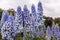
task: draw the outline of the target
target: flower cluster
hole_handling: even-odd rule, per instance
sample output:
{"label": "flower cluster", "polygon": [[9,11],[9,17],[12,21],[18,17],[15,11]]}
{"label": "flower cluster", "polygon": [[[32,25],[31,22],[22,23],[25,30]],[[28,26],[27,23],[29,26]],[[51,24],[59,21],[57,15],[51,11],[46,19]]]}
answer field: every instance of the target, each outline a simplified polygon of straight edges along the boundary
{"label": "flower cluster", "polygon": [[49,38],[47,37],[51,38],[51,31],[49,25],[46,30],[46,37]]}
{"label": "flower cluster", "polygon": [[15,37],[14,32],[14,28],[13,24],[14,18],[11,14],[10,16],[9,14],[8,19],[3,25],[1,29],[2,38],[8,40],[13,40],[14,35]]}
{"label": "flower cluster", "polygon": [[3,10],[1,21],[0,26],[0,30],[1,32],[1,28],[5,22],[5,20],[6,22],[8,18],[8,14],[4,11]]}
{"label": "flower cluster", "polygon": [[22,32],[23,30],[23,24],[22,15],[22,11],[20,6],[18,6],[16,15],[15,16],[14,24],[14,28],[16,32],[15,33],[17,34]]}
{"label": "flower cluster", "polygon": [[10,40],[14,40],[14,36],[15,36],[19,33],[23,33],[23,36],[27,38],[28,36],[32,36],[33,38],[37,36],[37,37],[40,36],[44,37],[44,31],[39,29],[39,26],[43,24],[44,20],[43,22],[43,11],[41,2],[39,2],[38,5],[38,10],[37,8],[38,12],[37,10],[36,12],[35,5],[32,5],[31,8],[31,14],[27,7],[28,6],[24,5],[23,12],[20,6],[17,7],[17,11],[15,15],[14,16],[10,14],[9,16],[8,13],[4,12],[3,12],[2,16],[1,23],[5,23],[1,26],[2,28],[1,29],[2,37],[3,39]]}

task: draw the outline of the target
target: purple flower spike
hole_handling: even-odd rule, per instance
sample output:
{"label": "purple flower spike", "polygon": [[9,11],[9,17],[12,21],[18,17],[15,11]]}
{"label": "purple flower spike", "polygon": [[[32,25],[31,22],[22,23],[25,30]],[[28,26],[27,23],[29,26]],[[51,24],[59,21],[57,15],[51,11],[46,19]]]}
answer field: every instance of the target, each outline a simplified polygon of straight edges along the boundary
{"label": "purple flower spike", "polygon": [[51,37],[51,31],[49,26],[48,25],[46,32],[46,37],[48,37],[46,38]]}
{"label": "purple flower spike", "polygon": [[3,10],[2,16],[1,23],[5,23],[3,22],[7,21],[8,17],[8,14],[4,11]]}
{"label": "purple flower spike", "polygon": [[[3,25],[1,29],[2,37],[3,39],[10,40],[14,40],[15,33],[13,24],[13,20],[14,20],[12,15],[10,15],[9,14],[8,19]],[[14,34],[14,35],[13,36],[13,34]]]}
{"label": "purple flower spike", "polygon": [[20,6],[17,7],[17,12],[15,16],[14,26],[16,26],[14,28],[16,32],[16,34],[23,32],[23,22],[22,18],[23,20],[22,15],[22,11]]}

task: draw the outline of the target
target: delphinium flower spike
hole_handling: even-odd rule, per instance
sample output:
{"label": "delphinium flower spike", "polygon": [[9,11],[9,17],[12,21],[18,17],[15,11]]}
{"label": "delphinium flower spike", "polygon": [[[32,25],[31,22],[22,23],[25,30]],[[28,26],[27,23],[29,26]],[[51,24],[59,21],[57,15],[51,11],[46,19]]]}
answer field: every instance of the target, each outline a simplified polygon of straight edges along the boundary
{"label": "delphinium flower spike", "polygon": [[60,30],[59,33],[57,35],[57,40],[60,40]]}
{"label": "delphinium flower spike", "polygon": [[8,19],[3,25],[1,29],[2,38],[6,40],[14,40],[14,36],[16,35],[13,35],[14,33],[13,29],[14,31],[13,27],[14,29],[13,22],[14,20],[12,15],[9,15]]}
{"label": "delphinium flower spike", "polygon": [[8,18],[8,16],[7,12],[3,11],[1,20],[0,29],[3,25],[7,20]]}
{"label": "delphinium flower spike", "polygon": [[37,18],[38,24],[38,26],[43,24],[44,20],[43,22],[43,12],[42,3],[40,1],[38,4],[37,12],[38,20]]}
{"label": "delphinium flower spike", "polygon": [[1,23],[4,23],[8,18],[8,13],[7,13],[4,11],[3,10],[1,21]]}
{"label": "delphinium flower spike", "polygon": [[39,37],[42,32],[41,33],[41,29],[40,31],[38,27],[34,27],[37,29],[35,29],[35,33],[36,37]]}
{"label": "delphinium flower spike", "polygon": [[[31,22],[32,20],[32,27],[34,30],[34,35],[33,33],[34,36],[38,36],[40,32],[37,24],[38,23],[37,20],[37,15],[35,7],[35,5],[32,5],[31,7],[31,11],[32,15],[31,13],[32,17],[31,20],[32,18]],[[36,32],[36,35],[35,34]]]}
{"label": "delphinium flower spike", "polygon": [[44,32],[45,31],[41,30],[40,35],[43,39],[44,37]]}
{"label": "delphinium flower spike", "polygon": [[37,15],[35,7],[35,5],[32,5],[31,10],[33,16],[34,18],[35,23],[37,20]]}
{"label": "delphinium flower spike", "polygon": [[[24,21],[23,19],[24,25],[23,23],[24,27],[23,25],[24,30],[23,34],[26,39],[29,35],[31,30],[31,24],[30,13],[27,7],[27,5],[24,5],[23,11],[23,15]],[[25,35],[27,32],[28,36]]]}
{"label": "delphinium flower spike", "polygon": [[53,37],[56,37],[57,39],[57,35],[59,32],[59,26],[55,25],[52,26],[52,31]]}
{"label": "delphinium flower spike", "polygon": [[51,31],[49,26],[48,25],[46,32],[46,36],[47,40],[50,39],[51,39]]}
{"label": "delphinium flower spike", "polygon": [[17,7],[17,12],[15,16],[14,26],[16,26],[14,28],[16,32],[16,34],[24,32],[23,31],[23,24],[22,15],[22,11],[20,6]]}

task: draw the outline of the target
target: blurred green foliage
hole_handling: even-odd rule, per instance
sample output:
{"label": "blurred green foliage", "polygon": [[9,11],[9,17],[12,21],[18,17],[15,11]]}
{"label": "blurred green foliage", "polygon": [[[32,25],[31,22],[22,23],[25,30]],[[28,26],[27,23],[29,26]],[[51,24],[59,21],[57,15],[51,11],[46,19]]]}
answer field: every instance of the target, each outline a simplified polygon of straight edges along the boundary
{"label": "blurred green foliage", "polygon": [[52,17],[48,17],[44,16],[45,22],[44,21],[45,27],[49,26],[52,27],[53,19]]}
{"label": "blurred green foliage", "polygon": [[23,34],[18,34],[15,39],[18,40],[23,40]]}
{"label": "blurred green foliage", "polygon": [[1,8],[0,11],[0,21],[1,19],[3,10]]}
{"label": "blurred green foliage", "polygon": [[60,28],[60,18],[56,18],[54,19],[55,25],[57,23]]}
{"label": "blurred green foliage", "polygon": [[0,40],[2,40],[2,37],[0,32]]}
{"label": "blurred green foliage", "polygon": [[35,37],[35,38],[32,39],[34,40],[46,40],[46,38],[39,37]]}

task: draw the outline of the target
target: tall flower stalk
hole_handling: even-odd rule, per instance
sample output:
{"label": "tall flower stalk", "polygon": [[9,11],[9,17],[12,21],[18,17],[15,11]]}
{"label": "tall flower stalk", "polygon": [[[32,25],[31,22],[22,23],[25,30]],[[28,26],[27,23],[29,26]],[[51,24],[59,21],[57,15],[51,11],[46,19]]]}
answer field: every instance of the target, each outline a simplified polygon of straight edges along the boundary
{"label": "tall flower stalk", "polygon": [[40,26],[43,25],[43,21],[44,23],[43,18],[43,12],[42,3],[40,2],[39,1],[37,11],[38,21],[37,19],[38,23],[38,27],[40,24]]}
{"label": "tall flower stalk", "polygon": [[2,38],[6,40],[14,40],[15,39],[14,37],[15,35],[14,34],[15,30],[14,32],[13,20],[15,19],[12,18],[14,18],[11,14],[10,16],[9,14],[8,19],[4,24],[1,29]]}
{"label": "tall flower stalk", "polygon": [[30,33],[30,28],[31,30],[30,26],[31,28],[31,23],[30,14],[28,9],[26,5],[24,5],[23,14],[23,16],[24,20],[23,18],[24,25],[23,23],[24,27],[23,25],[24,30],[23,34],[24,38],[23,39],[25,38],[27,40],[29,39],[27,37],[31,38],[29,37]]}
{"label": "tall flower stalk", "polygon": [[[7,20],[8,18],[8,16],[7,12],[3,11],[1,20],[0,29]],[[1,32],[1,28],[0,30]]]}
{"label": "tall flower stalk", "polygon": [[51,40],[51,31],[49,26],[48,25],[46,32],[46,36],[47,40]]}
{"label": "tall flower stalk", "polygon": [[23,31],[23,24],[22,15],[22,11],[20,6],[17,7],[17,12],[15,16],[14,27],[14,28],[16,32],[16,34],[24,32]]}

